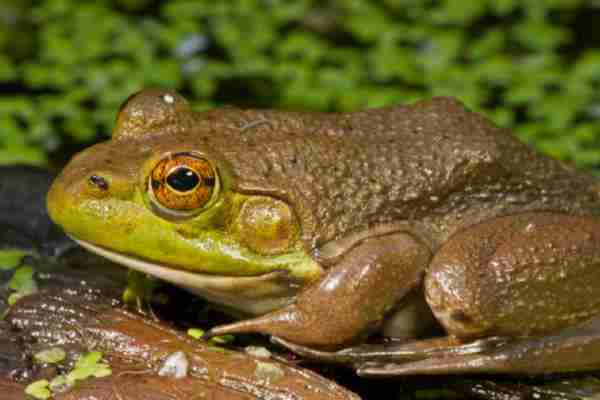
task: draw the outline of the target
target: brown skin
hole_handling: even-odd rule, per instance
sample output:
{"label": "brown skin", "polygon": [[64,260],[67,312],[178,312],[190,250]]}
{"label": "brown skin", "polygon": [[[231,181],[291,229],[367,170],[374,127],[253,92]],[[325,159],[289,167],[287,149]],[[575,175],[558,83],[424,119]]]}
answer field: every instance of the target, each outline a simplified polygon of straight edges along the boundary
{"label": "brown skin", "polygon": [[[458,365],[468,368],[461,356],[475,349],[482,353],[498,346],[494,335],[512,339],[557,334],[597,315],[600,310],[600,279],[595,271],[600,259],[600,184],[593,177],[534,151],[510,134],[450,98],[438,98],[413,104],[346,114],[328,114],[246,110],[227,108],[194,114],[176,93],[150,89],[133,96],[121,110],[112,141],[96,146],[77,157],[66,169],[49,195],[50,214],[60,221],[62,207],[78,207],[87,197],[132,199],[131,191],[148,189],[143,185],[132,188],[131,182],[144,181],[148,160],[164,152],[200,152],[224,174],[227,191],[250,198],[244,206],[225,206],[224,217],[214,217],[221,229],[241,238],[243,248],[266,257],[289,251],[303,251],[318,267],[320,278],[288,283],[289,287],[306,286],[290,305],[257,318],[214,329],[209,335],[240,332],[262,332],[278,336],[283,344],[302,354],[332,361],[355,362],[365,374],[433,373],[433,369],[410,369],[404,361],[424,358],[433,353],[454,356]],[[333,353],[314,350],[338,348],[358,341],[381,326],[389,315],[402,313],[408,293],[420,287],[423,275],[425,297],[435,316],[450,335],[446,339],[416,343],[394,350],[373,352],[360,347]],[[98,184],[96,189],[80,189],[95,171],[110,183],[110,195]],[[361,365],[379,358],[400,363],[401,369],[381,364]],[[194,197],[189,202],[176,198],[172,204],[191,204],[205,197]],[[562,363],[563,369],[582,369],[579,364]],[[578,352],[582,347],[566,346],[564,351]],[[550,361],[544,372],[557,369]],[[564,355],[560,339],[557,352]],[[572,293],[586,293],[576,300]],[[100,245],[112,248],[110,243],[99,241]],[[456,366],[446,371],[459,372]]]}

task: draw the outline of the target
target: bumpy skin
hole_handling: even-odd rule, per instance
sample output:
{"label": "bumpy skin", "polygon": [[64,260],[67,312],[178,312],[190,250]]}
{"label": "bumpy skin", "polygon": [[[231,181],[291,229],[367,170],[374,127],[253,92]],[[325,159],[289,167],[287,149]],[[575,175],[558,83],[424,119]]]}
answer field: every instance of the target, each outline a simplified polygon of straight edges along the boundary
{"label": "bumpy skin", "polygon": [[[270,333],[310,346],[332,347],[351,342],[376,327],[425,275],[425,295],[435,315],[452,336],[463,340],[500,334],[511,337],[546,333],[572,325],[596,315],[600,304],[560,302],[561,312],[553,315],[551,299],[581,288],[597,296],[600,286],[576,280],[573,270],[593,274],[600,242],[600,184],[596,179],[539,153],[451,98],[436,98],[407,105],[342,114],[306,113],[226,108],[194,113],[181,96],[169,91],[148,90],[132,96],[121,109],[112,140],[94,146],[75,157],[54,184],[48,196],[49,214],[71,234],[94,250],[111,257],[116,253],[146,260],[154,265],[141,265],[129,259],[115,259],[189,288],[214,300],[242,309],[244,301],[259,304],[244,310],[259,315],[275,309],[271,314],[211,333],[254,331]],[[148,198],[148,175],[161,157],[191,151],[207,159],[218,170],[220,195],[200,212],[188,218],[165,217]],[[532,287],[545,303],[539,308],[519,308],[520,301],[534,302],[527,289]],[[483,292],[517,292],[503,310],[502,295],[483,296]],[[531,324],[518,324],[529,315],[542,316]],[[209,283],[191,281],[203,274]],[[497,277],[506,276],[512,287]],[[565,257],[561,265],[555,257]]]}
{"label": "bumpy skin", "polygon": [[[590,176],[579,172],[553,159],[541,155],[515,138],[509,131],[495,127],[480,115],[470,112],[452,98],[435,98],[411,105],[369,110],[347,114],[330,114],[243,110],[226,108],[191,114],[181,111],[170,120],[146,128],[140,136],[130,132],[128,139],[98,145],[80,155],[60,179],[66,184],[82,179],[82,175],[95,171],[109,171],[135,182],[142,164],[151,154],[178,144],[186,148],[204,149],[216,159],[229,165],[232,176],[232,190],[242,193],[263,194],[278,197],[291,203],[302,224],[302,236],[307,250],[314,251],[329,242],[379,224],[410,221],[411,228],[438,246],[459,229],[494,217],[528,211],[558,211],[576,215],[600,215],[600,184]],[[155,117],[150,110],[147,118]]]}
{"label": "bumpy skin", "polygon": [[[409,221],[410,228],[437,246],[458,230],[494,217],[529,211],[557,211],[577,215],[600,215],[600,187],[597,181],[553,159],[541,155],[515,138],[510,132],[496,127],[481,116],[470,112],[454,99],[435,98],[414,104],[345,114],[294,113],[277,111],[245,111],[229,108],[197,113],[194,128],[173,138],[192,146],[206,147],[230,164],[234,180],[233,189],[243,193],[263,193],[287,200],[299,216],[302,226],[302,236],[307,249],[314,252],[327,243],[376,225]],[[97,163],[105,164],[97,152]]]}
{"label": "bumpy skin", "polygon": [[462,338],[495,336],[534,336],[556,331],[592,317],[600,313],[600,248],[600,218],[569,216],[553,213],[522,213],[485,222],[458,233],[442,246],[430,263],[425,286],[428,303],[446,328]]}

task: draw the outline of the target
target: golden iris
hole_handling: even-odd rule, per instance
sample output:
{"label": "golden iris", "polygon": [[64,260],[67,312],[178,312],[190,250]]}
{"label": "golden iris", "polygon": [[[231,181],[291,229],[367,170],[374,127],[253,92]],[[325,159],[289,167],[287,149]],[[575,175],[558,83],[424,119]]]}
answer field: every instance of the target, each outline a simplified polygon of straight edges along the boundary
{"label": "golden iris", "polygon": [[178,153],[165,158],[154,167],[150,176],[150,188],[156,201],[162,206],[168,209],[178,211],[192,211],[204,207],[212,197],[216,181],[216,174],[210,163],[206,160],[188,153]]}

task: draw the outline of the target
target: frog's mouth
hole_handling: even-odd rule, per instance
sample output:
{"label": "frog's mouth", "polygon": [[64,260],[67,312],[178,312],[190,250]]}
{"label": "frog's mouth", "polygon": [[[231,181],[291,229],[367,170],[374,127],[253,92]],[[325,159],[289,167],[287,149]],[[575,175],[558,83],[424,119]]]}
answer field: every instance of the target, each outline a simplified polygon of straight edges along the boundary
{"label": "frog's mouth", "polygon": [[76,242],[88,251],[99,255],[116,263],[172,283],[208,300],[220,304],[254,315],[259,315],[282,307],[290,303],[300,288],[297,282],[290,278],[289,273],[284,270],[278,270],[255,276],[234,276],[214,275],[182,270],[162,265],[116,252],[69,235]]}

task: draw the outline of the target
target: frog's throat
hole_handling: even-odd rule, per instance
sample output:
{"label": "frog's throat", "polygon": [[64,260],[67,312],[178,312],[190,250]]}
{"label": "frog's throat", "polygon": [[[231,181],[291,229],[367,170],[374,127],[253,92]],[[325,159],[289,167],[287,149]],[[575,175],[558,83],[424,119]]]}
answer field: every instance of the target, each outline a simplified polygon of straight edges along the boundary
{"label": "frog's throat", "polygon": [[87,250],[119,264],[166,281],[183,288],[210,301],[231,307],[237,310],[254,315],[259,315],[282,307],[290,303],[299,289],[299,285],[291,279],[286,271],[279,270],[255,276],[227,276],[206,274],[175,269],[171,267],[164,266],[123,254],[112,251],[108,249],[74,237],[70,235],[73,240]]}

